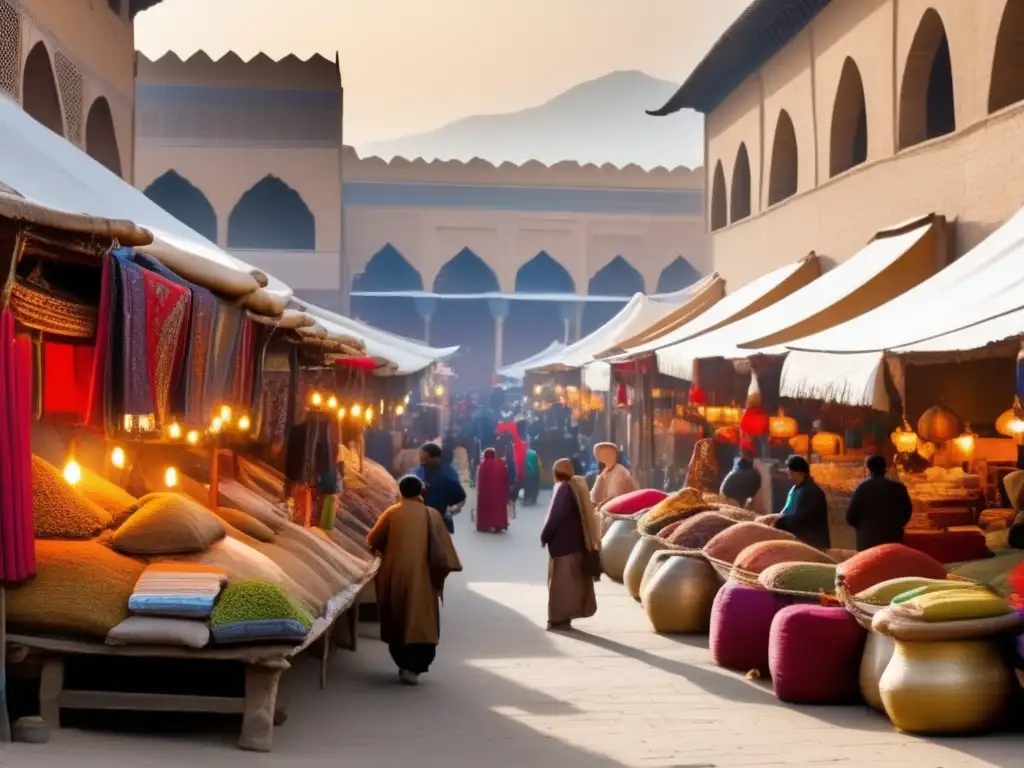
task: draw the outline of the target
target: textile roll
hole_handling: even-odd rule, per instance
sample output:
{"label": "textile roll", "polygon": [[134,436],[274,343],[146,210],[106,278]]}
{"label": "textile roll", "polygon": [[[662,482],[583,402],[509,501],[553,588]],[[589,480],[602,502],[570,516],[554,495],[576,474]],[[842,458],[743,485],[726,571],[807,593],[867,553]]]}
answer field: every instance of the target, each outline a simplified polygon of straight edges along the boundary
{"label": "textile roll", "polygon": [[661,550],[668,549],[672,546],[655,536],[641,535],[632,550],[624,568],[623,581],[628,593],[636,600],[640,601],[640,585],[647,567],[654,554]]}
{"label": "textile roll", "polygon": [[890,637],[874,631],[869,631],[866,640],[859,671],[859,687],[862,696],[869,706],[879,711],[884,711],[884,705],[881,698],[880,687],[880,680],[893,655],[895,647],[895,641]]}
{"label": "textile roll", "polygon": [[709,644],[715,662],[723,667],[743,672],[757,670],[766,677],[769,673],[769,642],[772,622],[777,612],[788,604],[789,600],[762,589],[749,587],[729,580],[716,594],[712,608]]}
{"label": "textile roll", "polygon": [[844,608],[809,605],[791,605],[780,610],[772,621],[769,640],[769,666],[776,696],[782,701],[800,704],[842,704],[853,700],[857,697],[859,669],[866,632]]}
{"label": "textile roll", "polygon": [[612,524],[602,538],[601,549],[601,562],[604,573],[612,580],[622,582],[626,564],[639,537],[635,521],[629,520],[618,520]]}
{"label": "textile roll", "polygon": [[645,583],[641,596],[643,607],[656,633],[706,633],[709,629],[714,601],[722,583],[710,564],[701,557],[672,553]]}
{"label": "textile roll", "polygon": [[915,642],[896,640],[893,656],[881,677],[879,688],[885,711],[895,726],[902,731],[914,734],[950,735],[971,733],[988,730],[998,724],[1008,705],[1012,687],[1010,673],[993,643],[983,640],[936,642]]}

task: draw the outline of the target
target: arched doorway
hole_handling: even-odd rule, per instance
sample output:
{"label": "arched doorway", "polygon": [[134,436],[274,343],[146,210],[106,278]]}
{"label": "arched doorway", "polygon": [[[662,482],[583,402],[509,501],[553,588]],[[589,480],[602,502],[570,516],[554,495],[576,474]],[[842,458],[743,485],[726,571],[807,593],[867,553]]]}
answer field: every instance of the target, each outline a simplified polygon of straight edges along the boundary
{"label": "arched doorway", "polygon": [[715,168],[712,183],[710,227],[713,232],[726,226],[728,222],[727,199],[724,173],[721,161],[717,161]]}
{"label": "arched doorway", "polygon": [[[415,291],[424,289],[421,275],[395,247],[388,243],[370,259],[362,273],[355,276],[352,282],[352,290],[373,292],[396,291]],[[358,319],[385,330],[415,339],[423,339],[423,322],[412,297],[368,297],[352,296],[352,314]]]}
{"label": "arched doorway", "polygon": [[733,170],[730,206],[730,222],[737,222],[750,216],[752,195],[751,177],[749,157],[745,143],[741,142],[738,149]]}
{"label": "arched doorway", "polygon": [[770,169],[768,202],[770,207],[796,194],[798,187],[798,149],[794,125],[791,118],[786,110],[782,110],[778,116],[774,136]]}
{"label": "arched doorway", "polygon": [[23,75],[22,102],[24,111],[46,127],[61,136],[65,135],[63,118],[58,89],[48,51],[43,42],[37,42],[26,59]]}
{"label": "arched doorway", "polygon": [[923,15],[912,42],[904,72],[900,95],[899,134],[899,147],[903,149],[955,131],[955,100],[950,52],[946,31],[938,12],[930,7]]}
{"label": "arched doorway", "polygon": [[[510,310],[505,329],[504,363],[510,363],[521,360],[543,349],[554,340],[564,341],[563,303],[552,301],[514,301],[510,302]],[[544,250],[517,270],[515,286],[516,293],[562,293],[571,294],[575,292],[575,284],[569,272]]]}
{"label": "arched doorway", "polygon": [[846,57],[842,69],[833,108],[831,128],[830,151],[830,176],[835,176],[866,161],[868,136],[867,132],[866,105],[863,84],[859,68],[851,57]]}
{"label": "arched doorway", "polygon": [[203,192],[173,170],[169,170],[155,180],[144,190],[144,194],[151,200],[184,224],[213,243],[217,243],[217,217],[213,207]]}
{"label": "arched doorway", "polygon": [[594,275],[590,280],[588,286],[588,295],[623,297],[623,302],[587,302],[583,313],[581,334],[585,336],[596,330],[621,310],[624,303],[636,293],[645,291],[643,275],[619,254]]}
{"label": "arched doorway", "polygon": [[997,36],[993,59],[989,97],[989,112],[994,112],[1024,99],[1024,0],[1007,0]]}
{"label": "arched doorway", "polygon": [[[460,350],[452,364],[458,376],[456,387],[459,391],[489,390],[493,382],[495,349],[494,344],[494,322],[488,301],[483,299],[459,300],[440,298],[431,323],[431,345],[441,347],[460,345]],[[434,292],[441,294],[458,294],[496,292],[500,290],[498,278],[490,267],[470,249],[464,248],[442,267],[434,282]]]}
{"label": "arched doorway", "polygon": [[268,250],[316,250],[315,221],[311,211],[298,193],[278,177],[269,174],[247,191],[239,200],[230,214],[228,225],[228,248]]}
{"label": "arched doorway", "polygon": [[122,177],[121,160],[112,115],[109,104],[105,97],[99,97],[93,103],[88,113],[86,125],[86,150],[87,154],[119,177]]}
{"label": "arched doorway", "polygon": [[700,280],[702,276],[699,271],[680,255],[662,271],[659,277],[656,292],[661,293],[669,293],[682,290]]}

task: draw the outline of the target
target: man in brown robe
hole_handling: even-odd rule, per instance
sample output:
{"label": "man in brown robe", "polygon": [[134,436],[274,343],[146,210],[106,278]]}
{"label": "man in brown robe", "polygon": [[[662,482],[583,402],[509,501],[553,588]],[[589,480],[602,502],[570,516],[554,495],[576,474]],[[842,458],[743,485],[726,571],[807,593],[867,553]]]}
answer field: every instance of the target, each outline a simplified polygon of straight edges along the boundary
{"label": "man in brown robe", "polygon": [[418,685],[420,675],[426,673],[434,659],[439,638],[439,605],[443,598],[444,581],[450,573],[460,571],[462,567],[441,514],[423,503],[424,483],[416,476],[406,476],[399,481],[401,500],[382,514],[367,537],[368,547],[383,557],[376,579],[376,589],[382,640],[388,644],[391,655],[399,669],[400,680],[409,685]]}

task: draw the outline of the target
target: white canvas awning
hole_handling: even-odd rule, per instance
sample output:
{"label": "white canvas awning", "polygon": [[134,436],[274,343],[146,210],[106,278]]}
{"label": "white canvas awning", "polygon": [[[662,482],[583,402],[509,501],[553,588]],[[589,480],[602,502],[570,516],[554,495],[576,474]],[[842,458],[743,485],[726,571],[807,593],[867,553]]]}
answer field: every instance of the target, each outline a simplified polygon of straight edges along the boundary
{"label": "white canvas awning", "polygon": [[[781,395],[792,397],[815,397],[841,403],[863,405],[888,410],[888,398],[879,397],[873,388],[865,389],[858,383],[882,378],[886,352],[925,362],[962,359],[1021,335],[1024,328],[1024,208],[988,238],[933,277],[895,299],[862,316],[821,333],[785,344],[791,350],[784,367]],[[828,357],[845,356],[843,363],[825,364]]]}
{"label": "white canvas awning", "polygon": [[878,233],[863,249],[828,272],[765,309],[693,339],[657,352],[659,371],[684,379],[692,379],[694,361],[706,358],[742,359],[756,354],[769,355],[786,354],[783,342],[806,335],[808,331],[823,329],[857,316],[901,294],[934,274],[938,263],[936,252],[945,253],[944,220],[929,216],[910,224]]}
{"label": "white canvas awning", "polygon": [[[239,275],[247,275],[254,267],[233,257],[171,215],[136,189],[76,147],[35,120],[6,97],[0,98],[0,182],[30,201],[58,210],[114,219],[127,219],[151,231],[155,242],[145,249],[158,258],[176,255],[203,260],[211,272],[222,270],[238,279]],[[291,296],[291,288],[268,274],[269,283],[266,290],[280,297]],[[252,291],[258,286],[252,280]]]}
{"label": "white canvas awning", "polygon": [[524,359],[517,362],[498,369],[497,374],[504,378],[522,381],[525,376],[526,372],[531,365],[541,363],[545,360],[553,358],[560,354],[567,346],[562,342],[555,340],[542,350]]}
{"label": "white canvas awning", "polygon": [[416,373],[434,364],[450,357],[458,351],[459,347],[436,348],[374,327],[356,320],[333,313],[293,297],[292,301],[317,320],[330,335],[350,336],[364,342],[367,356],[394,363],[397,367],[396,375],[404,375]]}

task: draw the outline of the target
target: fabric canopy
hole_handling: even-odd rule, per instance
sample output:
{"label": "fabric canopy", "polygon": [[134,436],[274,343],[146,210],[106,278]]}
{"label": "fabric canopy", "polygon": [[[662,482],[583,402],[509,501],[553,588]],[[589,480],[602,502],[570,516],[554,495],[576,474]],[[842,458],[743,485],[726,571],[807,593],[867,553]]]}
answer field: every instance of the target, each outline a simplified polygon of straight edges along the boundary
{"label": "fabric canopy", "polygon": [[[793,397],[809,397],[888,410],[888,398],[881,396],[876,388],[861,385],[882,379],[886,352],[923,362],[961,359],[1024,334],[1024,212],[1024,208],[988,238],[927,281],[873,311],[827,331],[785,344],[791,351],[784,366],[781,395]],[[846,357],[842,362],[827,363],[828,358]],[[1014,354],[1009,344],[1006,353]]]}
{"label": "fabric canopy", "polygon": [[812,254],[803,259],[775,270],[745,285],[734,292],[728,294],[702,314],[678,328],[610,358],[613,362],[623,362],[653,353],[659,349],[688,340],[754,313],[772,304],[808,283],[820,274],[820,267],[816,255]]}
{"label": "fabric canopy", "polygon": [[558,355],[567,346],[562,342],[555,340],[550,343],[546,348],[537,353],[517,362],[498,369],[497,374],[501,377],[521,381],[525,376],[527,369],[533,364]]}
{"label": "fabric canopy", "polygon": [[419,372],[433,364],[449,358],[458,351],[459,347],[435,348],[379,329],[356,320],[333,313],[295,298],[294,302],[314,318],[331,335],[353,337],[362,341],[366,348],[367,355],[385,361],[393,363],[398,367],[394,375],[406,375]]}
{"label": "fabric canopy", "polygon": [[857,254],[798,290],[756,313],[690,340],[657,352],[659,371],[683,379],[692,379],[694,361],[705,358],[741,359],[756,354],[785,354],[787,350],[780,344],[857,316],[901,294],[934,274],[937,263],[936,250],[945,246],[944,219],[929,216],[898,228],[880,232]]}
{"label": "fabric canopy", "polygon": [[[152,232],[155,242],[145,249],[158,258],[165,252],[182,253],[207,262],[212,269],[225,269],[235,273],[250,273],[253,267],[231,256],[175,218],[139,191],[76,147],[35,120],[7,98],[0,97],[0,143],[5,149],[0,155],[0,182],[31,201],[58,210],[114,219],[128,219]],[[279,296],[288,297],[292,290],[282,282],[268,275],[267,290]]]}

